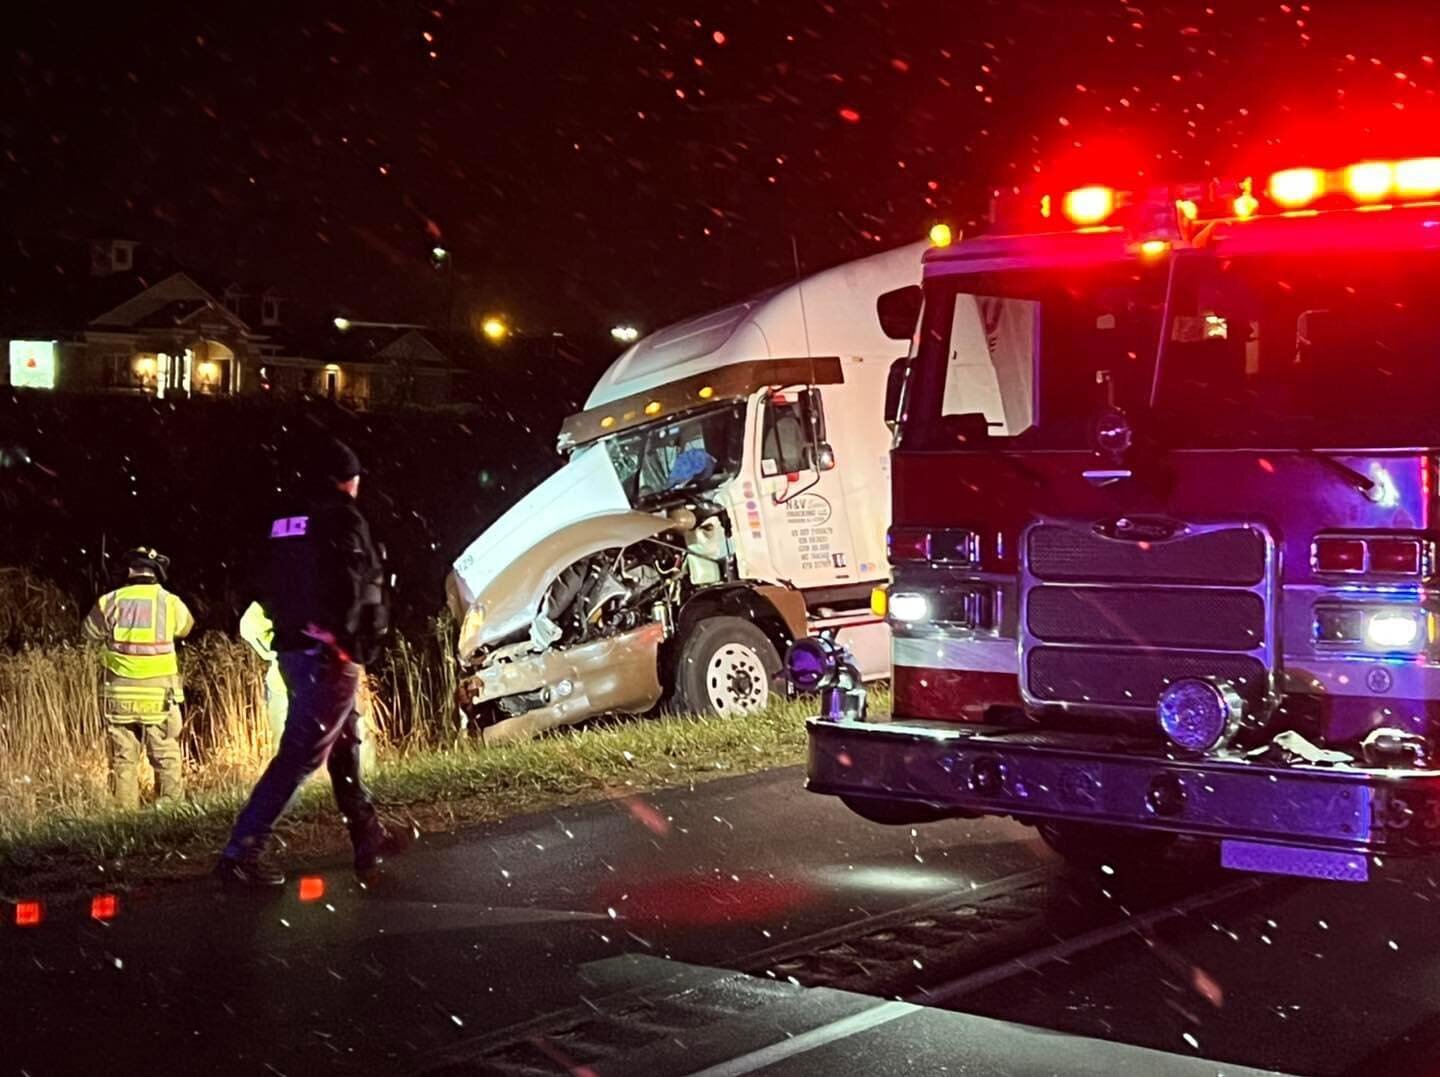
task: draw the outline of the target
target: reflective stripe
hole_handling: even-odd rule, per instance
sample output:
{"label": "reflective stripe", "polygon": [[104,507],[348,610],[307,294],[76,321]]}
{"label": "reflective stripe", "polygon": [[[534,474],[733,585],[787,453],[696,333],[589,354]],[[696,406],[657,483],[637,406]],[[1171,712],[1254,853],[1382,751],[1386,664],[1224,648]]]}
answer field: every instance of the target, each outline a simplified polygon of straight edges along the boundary
{"label": "reflective stripe", "polygon": [[110,645],[110,649],[117,654],[132,656],[153,656],[174,654],[176,649],[174,643],[134,643],[122,641],[113,641]]}
{"label": "reflective stripe", "polygon": [[105,665],[111,676],[133,680],[175,677],[178,673],[172,625],[175,619],[170,610],[171,595],[156,583],[140,583],[125,586],[102,597],[99,606],[108,623]]}

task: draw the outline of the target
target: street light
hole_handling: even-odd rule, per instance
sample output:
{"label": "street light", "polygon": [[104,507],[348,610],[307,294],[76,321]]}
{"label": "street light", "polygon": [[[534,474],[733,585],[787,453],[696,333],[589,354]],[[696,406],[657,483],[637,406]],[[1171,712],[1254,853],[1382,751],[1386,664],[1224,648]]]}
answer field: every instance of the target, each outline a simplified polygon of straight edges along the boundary
{"label": "street light", "polygon": [[481,328],[484,335],[493,342],[499,342],[505,339],[511,332],[510,328],[501,316],[489,315],[483,320]]}
{"label": "street light", "polygon": [[612,338],[621,343],[632,343],[639,339],[640,333],[636,327],[628,325],[620,325],[612,328],[610,331]]}

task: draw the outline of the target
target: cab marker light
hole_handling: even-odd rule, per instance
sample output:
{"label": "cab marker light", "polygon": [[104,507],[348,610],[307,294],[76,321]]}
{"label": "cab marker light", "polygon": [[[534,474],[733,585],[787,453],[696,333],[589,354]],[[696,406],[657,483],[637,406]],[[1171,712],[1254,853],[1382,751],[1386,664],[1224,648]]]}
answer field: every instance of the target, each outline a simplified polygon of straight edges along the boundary
{"label": "cab marker light", "polygon": [[303,902],[314,902],[323,898],[325,891],[325,884],[322,876],[302,876],[299,881],[298,888],[299,900]]}

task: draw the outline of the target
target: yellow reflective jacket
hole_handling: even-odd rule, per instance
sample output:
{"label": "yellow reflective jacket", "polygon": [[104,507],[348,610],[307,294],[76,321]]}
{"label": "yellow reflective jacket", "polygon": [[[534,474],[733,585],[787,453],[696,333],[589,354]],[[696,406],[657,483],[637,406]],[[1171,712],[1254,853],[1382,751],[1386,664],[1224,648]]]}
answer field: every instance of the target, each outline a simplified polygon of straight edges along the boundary
{"label": "yellow reflective jacket", "polygon": [[273,663],[277,657],[274,648],[274,626],[263,607],[257,602],[251,602],[242,615],[239,624],[239,635],[264,661]]}
{"label": "yellow reflective jacket", "polygon": [[106,677],[102,693],[106,717],[144,720],[162,718],[182,697],[175,641],[188,635],[194,627],[193,616],[183,602],[155,582],[133,583],[102,595],[83,623],[86,636],[103,643]]}

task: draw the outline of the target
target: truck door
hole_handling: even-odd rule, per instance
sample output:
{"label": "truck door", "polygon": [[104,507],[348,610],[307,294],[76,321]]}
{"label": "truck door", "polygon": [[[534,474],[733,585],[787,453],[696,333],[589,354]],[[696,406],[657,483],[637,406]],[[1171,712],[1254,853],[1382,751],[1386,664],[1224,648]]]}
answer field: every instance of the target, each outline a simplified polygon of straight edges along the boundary
{"label": "truck door", "polygon": [[858,580],[852,534],[840,467],[844,466],[827,442],[823,405],[819,390],[809,386],[769,392],[761,401],[756,450],[760,507],[773,571],[778,579],[801,589],[832,586]]}

